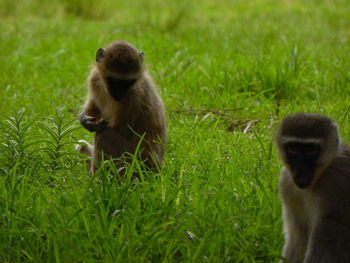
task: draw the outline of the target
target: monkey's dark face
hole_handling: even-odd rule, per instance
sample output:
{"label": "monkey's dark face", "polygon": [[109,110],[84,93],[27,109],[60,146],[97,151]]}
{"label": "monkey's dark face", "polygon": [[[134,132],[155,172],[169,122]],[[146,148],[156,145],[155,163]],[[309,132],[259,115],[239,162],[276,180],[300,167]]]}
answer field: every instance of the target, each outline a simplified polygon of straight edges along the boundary
{"label": "monkey's dark face", "polygon": [[289,165],[294,183],[301,189],[306,188],[310,186],[315,176],[315,174],[321,154],[322,149],[320,145],[316,143],[298,142],[289,142],[285,144],[284,149],[286,157],[287,164]]}
{"label": "monkey's dark face", "polygon": [[143,61],[144,53],[138,51],[135,47],[128,43],[124,42],[115,42],[105,48],[101,48],[97,50],[96,55],[96,62],[99,68],[112,73],[117,74],[122,78],[129,78],[125,76],[138,75],[143,69]]}
{"label": "monkey's dark face", "polygon": [[129,90],[134,84],[136,81],[136,79],[119,79],[112,77],[106,77],[106,83],[108,91],[111,97],[117,101],[121,101],[127,94]]}
{"label": "monkey's dark face", "polygon": [[144,69],[143,66],[143,52],[139,52],[134,46],[126,42],[118,41],[119,42],[114,42],[105,48],[98,49],[96,55],[96,65],[107,87],[108,92],[113,99],[117,101],[120,101],[126,97],[130,89],[140,77]]}

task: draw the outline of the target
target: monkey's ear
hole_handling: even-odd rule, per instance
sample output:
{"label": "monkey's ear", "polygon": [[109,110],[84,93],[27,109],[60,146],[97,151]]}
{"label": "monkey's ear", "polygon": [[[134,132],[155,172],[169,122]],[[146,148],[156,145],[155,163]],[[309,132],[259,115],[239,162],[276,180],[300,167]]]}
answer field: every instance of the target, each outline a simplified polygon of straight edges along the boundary
{"label": "monkey's ear", "polygon": [[141,62],[142,63],[143,63],[144,57],[144,52],[140,52],[139,55]]}
{"label": "monkey's ear", "polygon": [[100,47],[97,51],[96,56],[96,62],[100,62],[103,57],[104,57],[105,53],[105,49],[101,48]]}

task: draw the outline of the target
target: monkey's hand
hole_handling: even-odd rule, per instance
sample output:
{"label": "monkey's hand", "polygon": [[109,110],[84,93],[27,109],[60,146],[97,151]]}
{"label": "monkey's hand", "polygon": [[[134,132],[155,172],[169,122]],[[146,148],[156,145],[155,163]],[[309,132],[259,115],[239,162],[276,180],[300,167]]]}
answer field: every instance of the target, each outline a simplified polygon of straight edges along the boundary
{"label": "monkey's hand", "polygon": [[80,117],[80,122],[82,126],[86,129],[91,132],[99,132],[103,130],[107,127],[108,124],[109,123],[104,120],[96,122],[96,117],[88,116],[84,114],[81,114]]}

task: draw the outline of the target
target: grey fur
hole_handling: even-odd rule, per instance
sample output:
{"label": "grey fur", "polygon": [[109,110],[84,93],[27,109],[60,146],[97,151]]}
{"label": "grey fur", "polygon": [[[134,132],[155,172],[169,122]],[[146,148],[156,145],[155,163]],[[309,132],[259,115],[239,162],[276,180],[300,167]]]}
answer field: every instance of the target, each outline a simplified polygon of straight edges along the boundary
{"label": "grey fur", "polygon": [[[280,155],[284,165],[280,175],[279,190],[282,205],[285,237],[286,241],[283,251],[283,257],[287,260],[280,262],[302,263],[339,263],[350,262],[350,148],[344,144],[340,144],[336,124],[328,117],[316,114],[298,113],[286,117],[282,122],[277,134],[276,139]],[[304,140],[318,142],[323,148],[322,156],[317,164],[318,168],[312,184],[305,189],[301,189],[294,183],[289,165],[286,161],[285,153],[283,148],[286,138],[296,138],[299,142]]]}

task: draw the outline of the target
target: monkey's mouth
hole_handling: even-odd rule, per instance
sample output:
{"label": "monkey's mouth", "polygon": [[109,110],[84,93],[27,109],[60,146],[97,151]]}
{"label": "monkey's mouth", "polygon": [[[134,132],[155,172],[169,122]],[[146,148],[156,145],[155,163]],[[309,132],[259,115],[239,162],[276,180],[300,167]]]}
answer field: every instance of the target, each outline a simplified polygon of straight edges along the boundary
{"label": "monkey's mouth", "polygon": [[315,167],[313,163],[298,161],[299,162],[294,162],[290,164],[290,167],[292,178],[294,182],[299,188],[303,189],[309,187],[312,183],[314,176],[315,171]]}
{"label": "monkey's mouth", "polygon": [[294,183],[300,188],[302,189],[306,188],[311,184],[312,180],[310,177],[302,176],[293,176]]}
{"label": "monkey's mouth", "polygon": [[107,77],[106,81],[109,94],[117,101],[119,101],[123,99],[127,94],[129,90],[136,81],[135,79],[129,79],[125,80],[108,77]]}
{"label": "monkey's mouth", "polygon": [[308,169],[304,169],[300,170],[297,170],[292,172],[292,177],[294,182],[299,188],[303,189],[309,187],[311,184],[314,176],[314,172]]}
{"label": "monkey's mouth", "polygon": [[117,101],[119,101],[123,99],[127,95],[129,88],[130,87],[114,87],[108,86],[108,91],[111,97]]}

